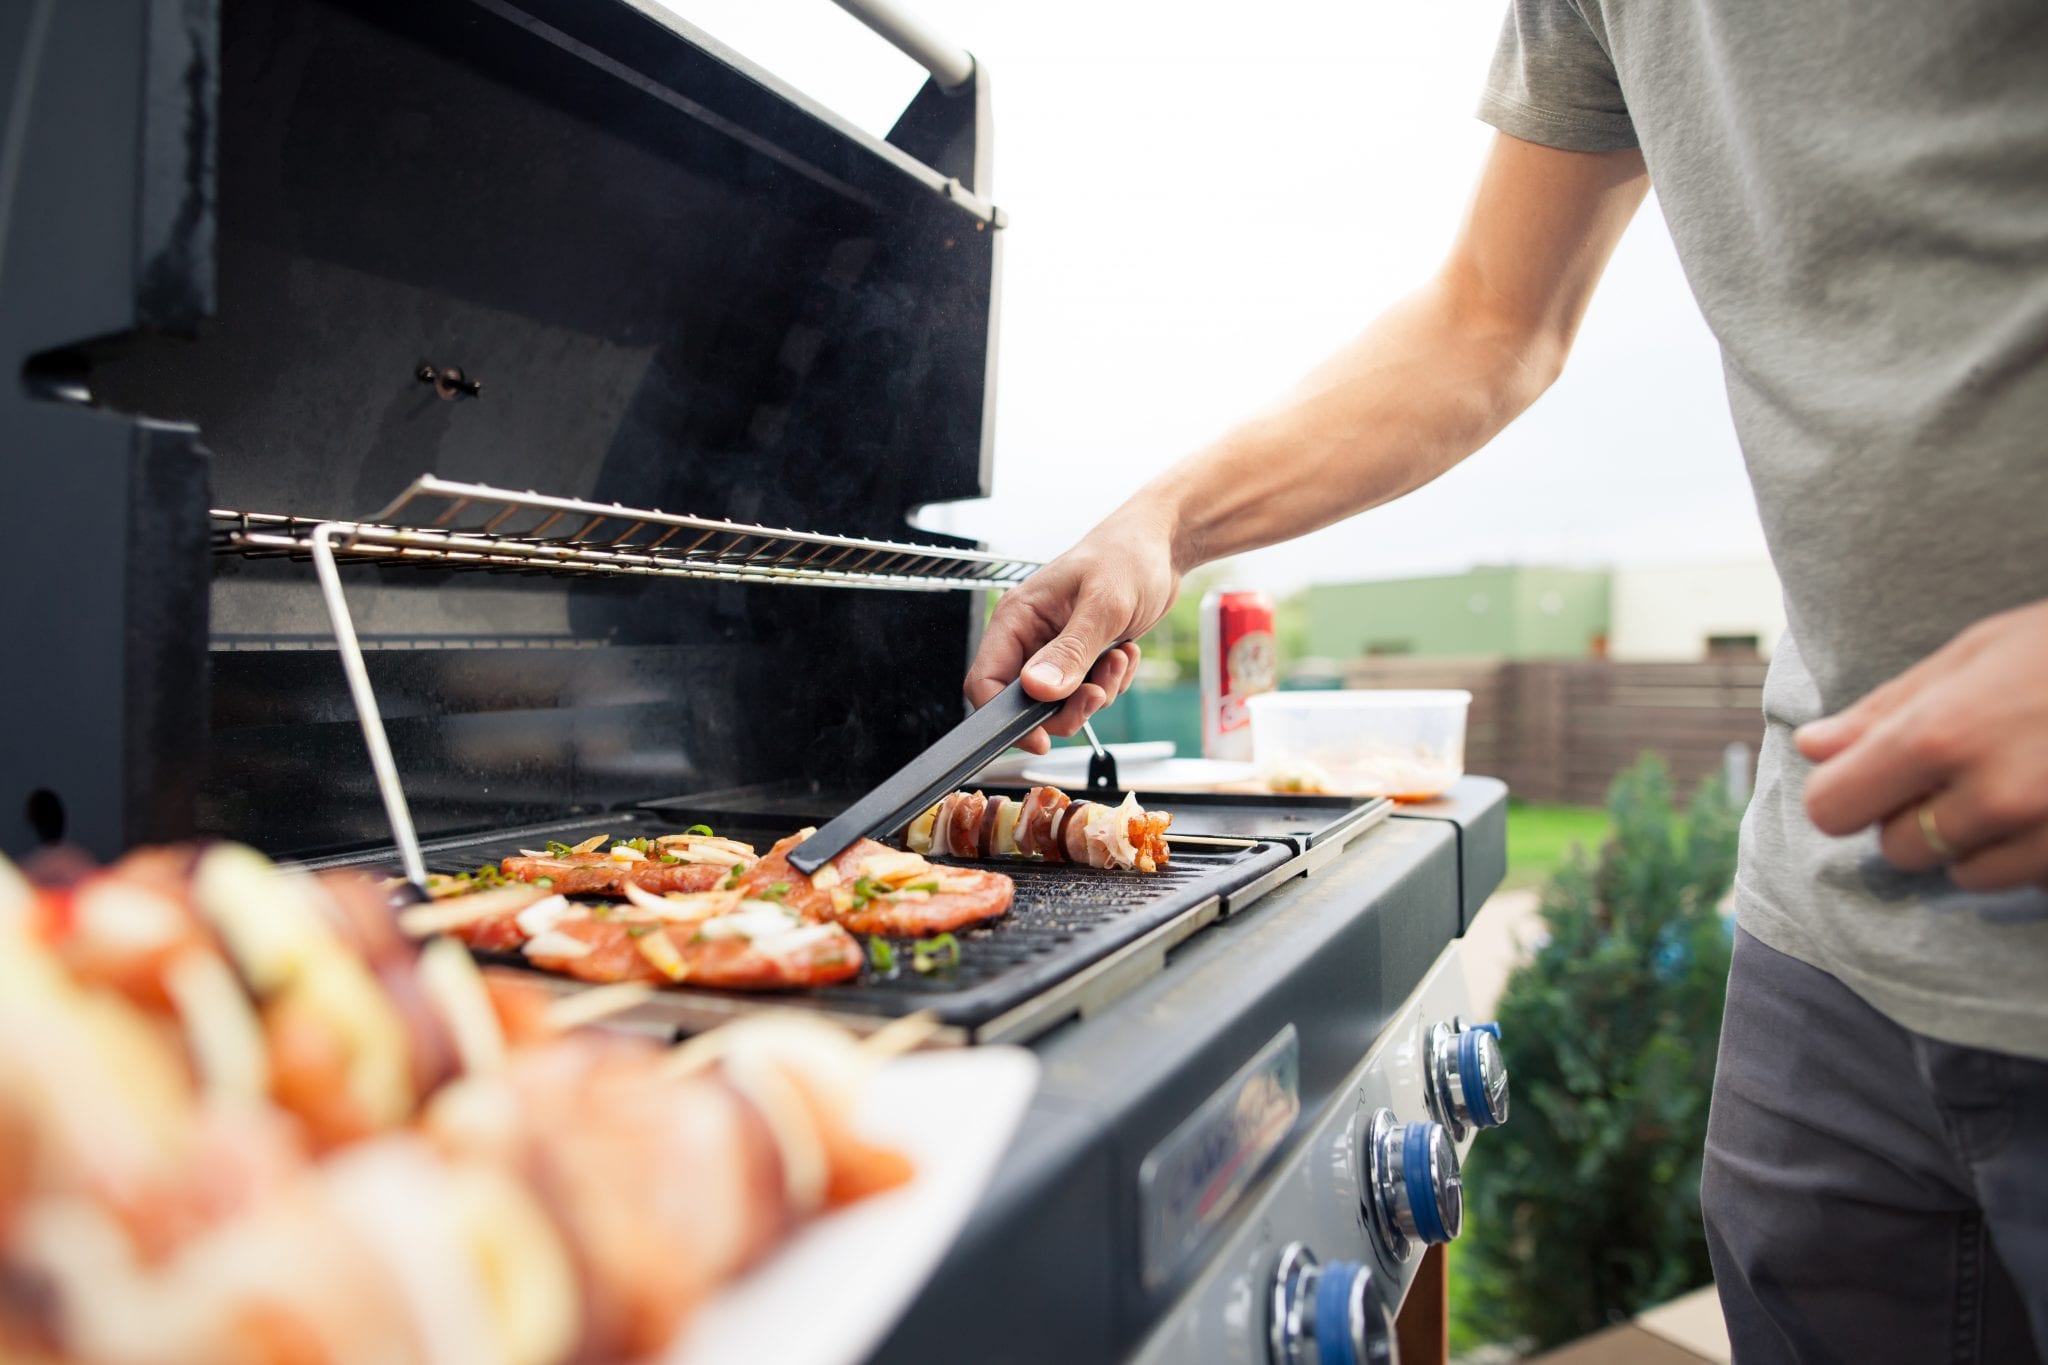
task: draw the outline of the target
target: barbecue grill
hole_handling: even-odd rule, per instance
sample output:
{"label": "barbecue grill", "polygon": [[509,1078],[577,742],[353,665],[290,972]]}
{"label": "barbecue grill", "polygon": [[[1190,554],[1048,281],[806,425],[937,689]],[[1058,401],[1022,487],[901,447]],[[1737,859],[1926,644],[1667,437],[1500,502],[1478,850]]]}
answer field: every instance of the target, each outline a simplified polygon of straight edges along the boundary
{"label": "barbecue grill", "polygon": [[[0,389],[0,430],[18,508],[0,547],[20,646],[0,666],[0,841],[14,855],[63,839],[109,857],[139,842],[221,835],[312,864],[455,872],[547,840],[660,832],[701,822],[757,843],[827,819],[961,719],[958,687],[988,599],[1036,566],[913,526],[921,505],[987,495],[1002,213],[992,202],[986,70],[874,0],[841,0],[934,72],[885,139],[866,135],[679,20],[618,0],[33,0],[0,16],[0,347],[20,380]],[[666,1035],[775,1003],[865,1026],[930,1008],[950,1043],[1028,1042],[1047,1066],[1023,1135],[967,1233],[880,1357],[889,1360],[1314,1359],[1340,1329],[1303,1306],[1328,1299],[1361,1334],[1405,1293],[1431,1222],[1455,1156],[1375,1148],[1367,1098],[1453,1154],[1492,1116],[1473,1084],[1492,1045],[1467,1026],[1452,942],[1502,872],[1502,788],[1477,778],[1427,808],[1348,798],[1174,796],[1173,864],[1159,876],[1019,865],[1014,913],[963,936],[959,963],[780,998],[669,990],[619,1022]],[[1284,1245],[1311,1232],[1329,1265]]]}

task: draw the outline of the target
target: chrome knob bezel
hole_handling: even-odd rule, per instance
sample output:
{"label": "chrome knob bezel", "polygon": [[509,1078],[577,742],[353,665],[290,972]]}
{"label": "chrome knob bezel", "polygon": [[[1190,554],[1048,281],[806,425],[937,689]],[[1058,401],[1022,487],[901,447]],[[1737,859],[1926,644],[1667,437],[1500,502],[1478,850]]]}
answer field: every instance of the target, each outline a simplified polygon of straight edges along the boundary
{"label": "chrome knob bezel", "polygon": [[1395,1262],[1406,1262],[1415,1250],[1397,1220],[1396,1209],[1405,1207],[1406,1197],[1398,1161],[1398,1143],[1394,1141],[1400,1127],[1391,1109],[1379,1108],[1372,1116],[1362,1146],[1360,1166],[1364,1174],[1361,1202],[1371,1228],[1386,1252]]}
{"label": "chrome knob bezel", "polygon": [[1345,1330],[1352,1357],[1365,1365],[1398,1365],[1399,1354],[1391,1320],[1369,1265],[1340,1261],[1325,1267],[1304,1243],[1296,1241],[1282,1249],[1269,1293],[1268,1339],[1269,1365],[1320,1365],[1323,1343],[1317,1336],[1316,1300],[1325,1274],[1348,1269],[1352,1277],[1345,1287]]}
{"label": "chrome knob bezel", "polygon": [[[1508,1108],[1508,1084],[1504,1057],[1494,1036],[1485,1030],[1474,1031],[1455,1019],[1451,1025],[1440,1023],[1430,1026],[1425,1047],[1425,1100],[1434,1118],[1445,1128],[1454,1142],[1461,1142],[1479,1128],[1498,1126],[1506,1120]],[[1470,1033],[1478,1073],[1477,1085],[1487,1098],[1488,1112],[1482,1120],[1474,1116],[1466,1098],[1466,1079],[1462,1070],[1462,1044]]]}
{"label": "chrome knob bezel", "polygon": [[[1407,1134],[1413,1125],[1399,1124],[1390,1108],[1374,1112],[1363,1146],[1365,1178],[1360,1198],[1368,1220],[1386,1252],[1396,1262],[1406,1262],[1428,1238],[1424,1236],[1411,1201],[1407,1165]],[[1436,1225],[1443,1231],[1442,1241],[1454,1240],[1462,1230],[1462,1177],[1456,1151],[1443,1124],[1423,1120],[1428,1130],[1425,1145],[1428,1167],[1421,1177],[1433,1200]]]}
{"label": "chrome knob bezel", "polygon": [[1448,1026],[1440,1022],[1432,1025],[1428,1032],[1424,1055],[1426,1076],[1425,1095],[1427,1106],[1435,1119],[1444,1127],[1454,1141],[1463,1141],[1468,1131],[1469,1118],[1460,1089],[1456,1084],[1457,1036]]}
{"label": "chrome knob bezel", "polygon": [[1317,1257],[1303,1242],[1295,1241],[1283,1248],[1274,1275],[1269,1295],[1268,1333],[1269,1365],[1297,1365],[1294,1347],[1304,1339],[1307,1329],[1302,1315],[1312,1299],[1302,1281],[1319,1265]]}

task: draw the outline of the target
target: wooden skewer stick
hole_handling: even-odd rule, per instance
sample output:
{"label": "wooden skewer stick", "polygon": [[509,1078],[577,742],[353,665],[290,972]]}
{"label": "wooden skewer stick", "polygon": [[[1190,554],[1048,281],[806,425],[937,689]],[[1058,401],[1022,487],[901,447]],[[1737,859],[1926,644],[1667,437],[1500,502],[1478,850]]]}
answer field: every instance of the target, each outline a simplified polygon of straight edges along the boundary
{"label": "wooden skewer stick", "polygon": [[895,1019],[860,1039],[858,1045],[864,1055],[873,1061],[882,1061],[914,1051],[944,1027],[933,1010],[925,1009]]}
{"label": "wooden skewer stick", "polygon": [[544,1021],[552,1031],[565,1032],[594,1023],[631,1009],[651,998],[655,993],[652,986],[636,982],[620,982],[578,991],[550,1002],[545,1011]]}
{"label": "wooden skewer stick", "polygon": [[[863,1061],[877,1065],[914,1050],[929,1039],[943,1027],[937,1015],[931,1010],[923,1010],[891,1021],[857,1040],[856,1047]],[[693,1036],[672,1048],[663,1065],[663,1076],[674,1078],[685,1076],[708,1067],[718,1061],[728,1050],[733,1041],[747,1037],[746,1020]]]}

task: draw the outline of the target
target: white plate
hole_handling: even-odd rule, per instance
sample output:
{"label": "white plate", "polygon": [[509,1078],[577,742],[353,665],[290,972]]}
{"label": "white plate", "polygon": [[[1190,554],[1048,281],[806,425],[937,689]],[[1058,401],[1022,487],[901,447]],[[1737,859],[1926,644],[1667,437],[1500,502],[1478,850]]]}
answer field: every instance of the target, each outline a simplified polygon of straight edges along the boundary
{"label": "white plate", "polygon": [[909,1184],[821,1219],[805,1228],[760,1267],[722,1292],[696,1314],[663,1360],[669,1365],[853,1365],[867,1358],[914,1299],[977,1205],[1000,1156],[1007,1149],[1038,1081],[1036,1056],[1021,1048],[985,1047],[914,1054],[890,1062],[875,1077],[861,1112],[861,1131],[873,1139],[896,1146],[914,1160],[918,1172]]}
{"label": "white plate", "polygon": [[[1123,790],[1137,792],[1196,789],[1249,780],[1258,773],[1255,764],[1206,759],[1165,757],[1151,761],[1128,762],[1118,754],[1118,783]],[[1027,783],[1077,787],[1085,783],[1086,766],[1084,762],[1078,771],[1036,765],[1023,769],[1022,777]]]}
{"label": "white plate", "polygon": [[[1084,784],[1092,748],[1085,745],[1056,747],[1049,755],[1039,756],[1020,750],[1011,750],[993,760],[975,775],[976,779],[987,782],[1011,782],[1021,779],[1056,786]],[[1177,751],[1173,740],[1111,744],[1104,747],[1117,759],[1118,765],[1171,759]],[[1025,778],[1030,771],[1047,775],[1034,778]]]}

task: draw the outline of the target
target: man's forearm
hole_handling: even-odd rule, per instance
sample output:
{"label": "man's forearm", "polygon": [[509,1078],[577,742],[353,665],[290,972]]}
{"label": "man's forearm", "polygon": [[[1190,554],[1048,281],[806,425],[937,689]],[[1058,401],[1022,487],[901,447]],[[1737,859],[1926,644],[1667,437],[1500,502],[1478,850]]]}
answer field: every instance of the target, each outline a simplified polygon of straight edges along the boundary
{"label": "man's forearm", "polygon": [[1178,571],[1301,535],[1399,497],[1437,477],[1483,445],[1543,392],[1561,366],[1564,343],[1495,321],[1440,280],[1384,313],[1365,333],[1319,368],[1278,407],[1248,422],[1152,482],[1119,513],[1166,519]]}
{"label": "man's forearm", "polygon": [[[1038,700],[1066,702],[1045,730],[1067,735],[1127,685],[1137,660],[1133,648],[1104,649],[1147,632],[1170,609],[1183,575],[1196,564],[1305,533],[1390,500],[1427,482],[1482,446],[1553,381],[1611,251],[1648,188],[1647,172],[1639,152],[1572,153],[1500,136],[1491,150],[1467,221],[1438,276],[1309,377],[1283,404],[1155,479],[1076,545],[1002,598],[990,620],[964,686],[970,701],[981,706],[1015,678]],[[1026,746],[1044,753],[1045,731],[1027,737]]]}

